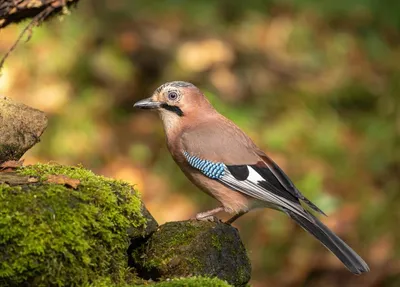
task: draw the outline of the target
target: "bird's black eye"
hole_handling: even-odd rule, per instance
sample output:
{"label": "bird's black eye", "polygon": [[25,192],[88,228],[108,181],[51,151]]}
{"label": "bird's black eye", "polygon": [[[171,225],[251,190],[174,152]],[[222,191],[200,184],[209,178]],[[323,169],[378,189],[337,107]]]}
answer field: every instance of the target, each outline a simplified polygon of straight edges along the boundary
{"label": "bird's black eye", "polygon": [[176,92],[172,91],[168,93],[168,99],[172,101],[174,101],[178,99],[178,94]]}

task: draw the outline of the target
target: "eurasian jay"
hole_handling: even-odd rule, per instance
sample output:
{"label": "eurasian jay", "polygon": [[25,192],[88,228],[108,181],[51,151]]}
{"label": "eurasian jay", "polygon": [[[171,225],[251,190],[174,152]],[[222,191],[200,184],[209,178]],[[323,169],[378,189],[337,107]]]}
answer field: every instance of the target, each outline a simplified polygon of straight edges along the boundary
{"label": "eurasian jay", "polygon": [[173,158],[185,175],[198,187],[219,201],[222,206],[196,215],[197,220],[208,220],[221,210],[234,215],[227,223],[231,223],[242,215],[255,208],[267,207],[282,211],[321,242],[328,249],[335,254],[352,273],[359,274],[369,271],[369,267],[363,259],[318,219],[300,204],[303,203],[316,212],[324,214],[320,209],[309,200],[299,191],[280,167],[261,150],[255,144],[239,127],[216,111],[207,99],[197,87],[190,83],[179,81],[175,81],[164,84],[155,90],[151,97],[140,101],[134,104],[136,108],[157,110],[162,120],[166,135],[168,148]]}

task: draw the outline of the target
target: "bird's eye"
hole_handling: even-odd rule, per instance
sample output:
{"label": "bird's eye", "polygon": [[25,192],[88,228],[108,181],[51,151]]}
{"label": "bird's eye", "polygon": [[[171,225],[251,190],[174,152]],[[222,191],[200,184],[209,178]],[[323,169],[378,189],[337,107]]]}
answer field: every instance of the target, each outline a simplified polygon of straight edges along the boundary
{"label": "bird's eye", "polygon": [[178,94],[175,92],[172,91],[168,93],[168,99],[172,101],[174,101],[178,99]]}

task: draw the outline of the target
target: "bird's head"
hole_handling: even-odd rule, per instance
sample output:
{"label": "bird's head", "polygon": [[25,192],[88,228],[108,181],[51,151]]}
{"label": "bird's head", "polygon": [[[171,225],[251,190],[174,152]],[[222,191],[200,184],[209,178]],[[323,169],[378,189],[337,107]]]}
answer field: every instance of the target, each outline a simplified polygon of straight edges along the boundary
{"label": "bird's head", "polygon": [[156,89],[151,97],[139,101],[134,104],[134,107],[144,109],[149,109],[158,111],[163,121],[166,128],[172,128],[176,126],[190,118],[198,117],[200,115],[208,112],[210,113],[214,111],[211,105],[206,98],[197,87],[190,83],[181,81],[176,81],[172,82],[169,82],[162,85]]}

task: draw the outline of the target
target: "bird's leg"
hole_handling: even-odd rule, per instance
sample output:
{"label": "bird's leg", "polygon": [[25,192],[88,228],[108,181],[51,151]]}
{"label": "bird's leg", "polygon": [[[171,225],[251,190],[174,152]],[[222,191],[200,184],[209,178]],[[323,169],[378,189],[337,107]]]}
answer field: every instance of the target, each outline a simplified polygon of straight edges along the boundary
{"label": "bird's leg", "polygon": [[248,212],[249,211],[243,211],[239,212],[239,213],[235,215],[231,218],[224,223],[231,225],[229,224],[231,224],[236,220]]}
{"label": "bird's leg", "polygon": [[224,211],[224,207],[220,206],[220,207],[215,208],[211,210],[199,213],[196,215],[196,219],[202,221],[215,221],[214,217],[214,213],[215,214],[219,212]]}

